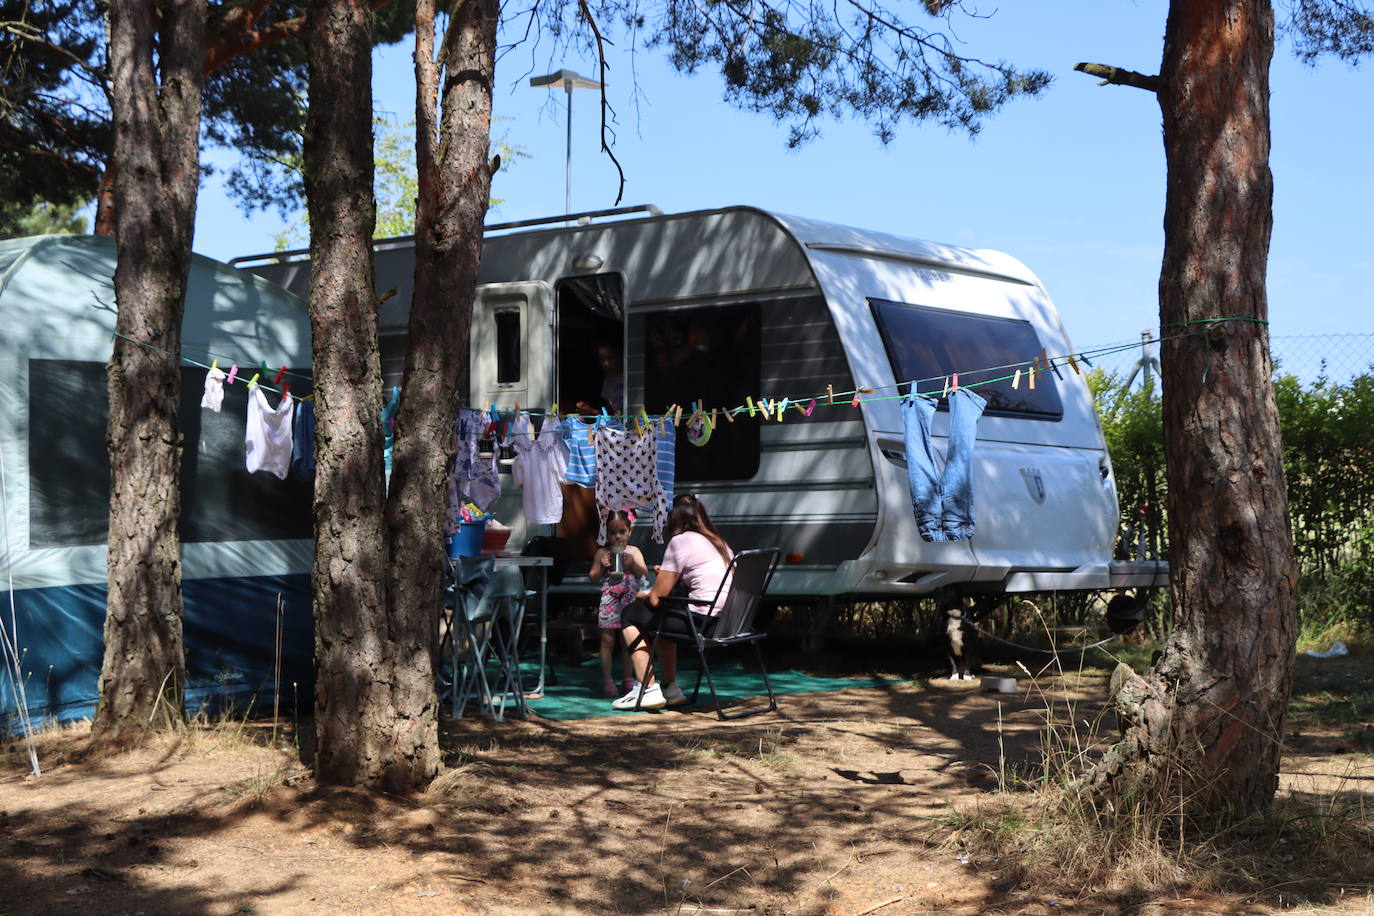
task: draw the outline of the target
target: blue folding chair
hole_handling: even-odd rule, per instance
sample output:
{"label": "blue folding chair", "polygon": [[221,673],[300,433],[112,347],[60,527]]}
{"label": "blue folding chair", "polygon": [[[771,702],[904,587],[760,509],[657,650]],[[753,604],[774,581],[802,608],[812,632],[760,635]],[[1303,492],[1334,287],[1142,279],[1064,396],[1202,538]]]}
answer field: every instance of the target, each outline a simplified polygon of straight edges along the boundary
{"label": "blue folding chair", "polygon": [[462,557],[453,562],[455,589],[453,656],[454,681],[452,711],[455,719],[463,716],[469,703],[476,703],[480,712],[490,714],[495,721],[503,721],[509,703],[513,701],[519,715],[525,716],[526,710],[518,662],[518,639],[528,596],[520,570],[511,566],[493,570],[491,559]]}

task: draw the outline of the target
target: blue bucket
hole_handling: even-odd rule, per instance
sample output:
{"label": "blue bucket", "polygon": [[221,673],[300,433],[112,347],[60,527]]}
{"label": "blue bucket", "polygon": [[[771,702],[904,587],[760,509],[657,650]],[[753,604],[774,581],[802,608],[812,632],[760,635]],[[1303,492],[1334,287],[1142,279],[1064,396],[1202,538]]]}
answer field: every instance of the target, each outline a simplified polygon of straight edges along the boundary
{"label": "blue bucket", "polygon": [[449,536],[446,541],[448,557],[454,558],[465,556],[480,556],[486,521],[468,523],[462,523],[457,534]]}

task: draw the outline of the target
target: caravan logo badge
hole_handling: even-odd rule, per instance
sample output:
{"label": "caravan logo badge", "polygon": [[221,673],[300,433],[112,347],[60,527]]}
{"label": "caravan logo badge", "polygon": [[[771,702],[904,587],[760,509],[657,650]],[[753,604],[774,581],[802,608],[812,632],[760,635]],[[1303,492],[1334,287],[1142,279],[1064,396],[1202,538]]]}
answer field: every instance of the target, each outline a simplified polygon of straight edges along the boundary
{"label": "caravan logo badge", "polygon": [[1038,504],[1043,504],[1047,496],[1042,474],[1039,468],[1031,467],[1021,467],[1020,472],[1032,499]]}

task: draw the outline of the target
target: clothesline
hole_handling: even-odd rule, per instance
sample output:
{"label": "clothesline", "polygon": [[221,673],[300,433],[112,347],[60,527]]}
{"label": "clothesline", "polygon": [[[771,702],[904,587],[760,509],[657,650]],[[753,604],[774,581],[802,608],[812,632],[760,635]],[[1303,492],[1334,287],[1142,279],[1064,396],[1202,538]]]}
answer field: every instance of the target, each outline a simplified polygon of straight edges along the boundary
{"label": "clothesline", "polygon": [[[547,411],[534,407],[506,409],[517,415],[590,419],[594,416],[626,424],[646,425],[671,420],[676,426],[685,414],[690,420],[711,422],[721,415],[730,423],[745,415],[781,422],[790,410],[810,418],[816,407],[857,407],[863,404],[900,400],[913,394],[943,397],[962,388],[975,389],[1008,382],[1017,389],[1023,382],[1033,389],[1037,377],[1050,370],[1062,380],[1064,368],[1080,373],[1080,362],[1092,369],[1092,360],[1167,341],[1205,334],[1218,323],[1237,322],[1268,324],[1265,319],[1243,317],[1200,319],[1172,324],[1166,327],[1204,326],[1208,329],[1088,348],[1051,356],[1042,347],[1041,354],[1014,363],[965,369],[943,374],[877,386],[863,386],[837,391],[829,384],[825,390],[796,396],[746,398],[744,404],[709,408],[700,400],[684,405],[673,404],[662,414],[649,414],[646,409],[626,413],[603,411],[596,415],[559,413],[556,402]],[[213,362],[208,364],[114,331],[116,337],[179,359],[184,363],[210,370],[223,358],[209,354]],[[283,366],[275,375],[272,384],[249,380],[265,390],[282,395],[284,388],[273,387],[283,377],[314,380],[310,374],[291,371]],[[500,422],[501,411],[493,404],[487,406],[495,422]],[[1003,374],[970,382],[969,378],[996,372]],[[257,379],[267,367],[259,360]],[[934,386],[934,390],[920,391],[924,386]]]}

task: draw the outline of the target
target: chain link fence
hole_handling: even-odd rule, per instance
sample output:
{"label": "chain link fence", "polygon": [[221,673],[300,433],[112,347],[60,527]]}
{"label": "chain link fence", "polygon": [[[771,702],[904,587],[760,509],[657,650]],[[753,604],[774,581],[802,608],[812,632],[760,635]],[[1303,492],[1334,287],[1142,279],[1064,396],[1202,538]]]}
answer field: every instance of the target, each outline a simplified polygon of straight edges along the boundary
{"label": "chain link fence", "polygon": [[[1374,363],[1374,332],[1331,335],[1307,335],[1271,337],[1271,349],[1278,375],[1295,375],[1304,385],[1310,385],[1323,377],[1334,383],[1344,383],[1361,374],[1370,373]],[[1126,379],[1141,365],[1142,353],[1158,360],[1160,347],[1157,340],[1147,345],[1125,341],[1082,348],[1090,355],[1093,365],[1122,380]],[[1121,348],[1098,356],[1091,356],[1095,351],[1106,350],[1114,347]]]}

